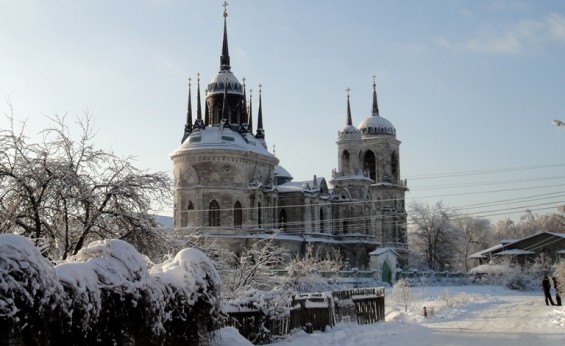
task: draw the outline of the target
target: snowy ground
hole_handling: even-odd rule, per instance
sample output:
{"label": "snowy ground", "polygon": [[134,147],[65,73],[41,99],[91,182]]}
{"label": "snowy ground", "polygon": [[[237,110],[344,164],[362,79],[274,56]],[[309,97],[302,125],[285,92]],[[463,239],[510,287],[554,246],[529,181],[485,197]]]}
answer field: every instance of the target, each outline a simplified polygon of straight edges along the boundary
{"label": "snowy ground", "polygon": [[[455,286],[453,287],[428,287],[412,288],[413,298],[408,311],[404,313],[404,305],[387,299],[386,308],[386,322],[368,325],[359,325],[352,323],[341,323],[323,333],[306,334],[302,330],[292,334],[286,338],[272,343],[277,346],[292,345],[323,346],[402,345],[536,345],[542,346],[561,345],[565,344],[565,307],[545,306],[542,292],[523,292],[510,290],[495,286]],[[224,328],[220,334],[221,339],[217,340],[214,346],[233,346],[252,345],[232,328]],[[427,318],[422,317],[422,309],[425,305],[429,313]]]}

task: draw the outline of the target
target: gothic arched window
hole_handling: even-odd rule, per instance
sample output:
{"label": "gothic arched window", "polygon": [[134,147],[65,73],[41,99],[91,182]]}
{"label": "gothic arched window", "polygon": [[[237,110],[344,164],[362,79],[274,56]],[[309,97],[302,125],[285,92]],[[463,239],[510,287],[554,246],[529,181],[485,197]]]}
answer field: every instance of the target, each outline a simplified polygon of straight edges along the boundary
{"label": "gothic arched window", "polygon": [[239,228],[243,227],[242,226],[242,206],[240,202],[238,201],[234,204],[233,217],[234,223],[234,227]]}
{"label": "gothic arched window", "polygon": [[364,171],[368,172],[369,178],[373,180],[376,184],[377,180],[377,176],[376,159],[374,152],[370,150],[368,150],[365,154],[363,160],[363,167]]}
{"label": "gothic arched window", "polygon": [[345,149],[342,153],[341,158],[341,173],[345,174],[346,175],[350,175],[351,171],[350,162],[350,155],[348,151],[346,150]]}
{"label": "gothic arched window", "polygon": [[209,205],[208,211],[209,221],[209,225],[210,227],[217,226],[215,227],[220,226],[220,207],[217,201],[216,200],[212,200]]}
{"label": "gothic arched window", "polygon": [[323,208],[320,208],[319,215],[319,229],[320,233],[322,233],[326,230],[324,228],[325,220]]}
{"label": "gothic arched window", "polygon": [[280,227],[284,230],[286,230],[286,224],[287,218],[285,209],[281,209],[279,213],[279,223]]}
{"label": "gothic arched window", "polygon": [[261,202],[258,202],[257,211],[257,222],[258,228],[261,228],[262,226],[262,206]]}
{"label": "gothic arched window", "polygon": [[394,180],[398,180],[400,179],[399,174],[399,162],[398,153],[394,151],[393,151],[391,155],[391,169],[392,177]]}

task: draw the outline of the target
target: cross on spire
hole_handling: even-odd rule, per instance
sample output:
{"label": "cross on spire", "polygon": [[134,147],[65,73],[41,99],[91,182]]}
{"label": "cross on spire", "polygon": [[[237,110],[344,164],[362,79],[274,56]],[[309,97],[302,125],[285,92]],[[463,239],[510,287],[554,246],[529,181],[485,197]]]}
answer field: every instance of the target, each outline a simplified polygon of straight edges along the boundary
{"label": "cross on spire", "polygon": [[229,5],[227,1],[224,1],[223,5],[222,6],[224,7],[224,11],[223,16],[226,17],[228,16],[227,11],[227,6]]}

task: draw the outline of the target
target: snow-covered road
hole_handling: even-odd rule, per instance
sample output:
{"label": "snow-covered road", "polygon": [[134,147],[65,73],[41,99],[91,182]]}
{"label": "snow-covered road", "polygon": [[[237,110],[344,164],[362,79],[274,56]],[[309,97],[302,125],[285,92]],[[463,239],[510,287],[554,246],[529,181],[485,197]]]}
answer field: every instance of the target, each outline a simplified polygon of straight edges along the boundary
{"label": "snow-covered road", "polygon": [[[432,287],[426,289],[425,298],[419,297],[411,304],[412,308],[405,314],[401,305],[387,301],[387,322],[368,325],[358,325],[351,323],[341,323],[323,333],[307,334],[301,331],[275,343],[275,345],[322,346],[334,345],[347,346],[380,345],[463,345],[524,345],[549,346],[565,344],[565,312],[564,307],[545,306],[542,292],[520,292],[493,286],[462,286],[460,287]],[[427,306],[429,311],[433,309],[434,316],[422,317],[421,312],[422,306]],[[229,345],[248,345],[245,340],[235,344],[233,337]]]}

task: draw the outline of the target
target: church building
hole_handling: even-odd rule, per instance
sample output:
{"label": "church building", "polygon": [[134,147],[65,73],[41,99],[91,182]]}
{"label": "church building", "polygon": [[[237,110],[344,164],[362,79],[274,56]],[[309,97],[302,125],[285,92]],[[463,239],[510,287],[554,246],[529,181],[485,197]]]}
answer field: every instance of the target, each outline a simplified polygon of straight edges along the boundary
{"label": "church building", "polygon": [[[267,147],[267,132],[263,125],[262,92],[259,88],[257,112],[253,112],[253,96],[247,93],[245,79],[241,83],[232,71],[228,46],[227,13],[224,9],[224,27],[219,70],[204,90],[204,101],[201,105],[200,76],[197,81],[195,114],[192,103],[192,86],[189,82],[187,115],[180,146],[169,155],[174,165],[174,230],[180,234],[198,234],[237,253],[259,239],[272,236],[291,256],[303,254],[308,243],[320,249],[337,247],[351,266],[364,269],[376,261],[370,257],[383,253],[394,253],[396,257],[395,265],[403,267],[407,265],[408,255],[406,227],[407,219],[404,201],[407,186],[400,176],[400,142],[396,137],[396,128],[379,113],[375,80],[372,85],[373,90],[372,101],[368,100],[367,109],[371,111],[358,127],[353,126],[348,92],[346,103],[345,125],[337,134],[337,168],[332,171],[330,180],[313,175],[312,181],[296,181]],[[379,263],[388,267],[391,263]]]}

